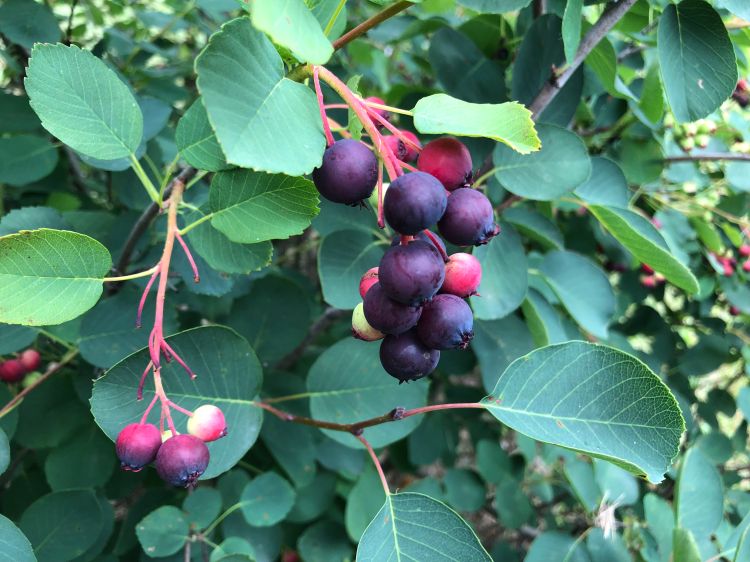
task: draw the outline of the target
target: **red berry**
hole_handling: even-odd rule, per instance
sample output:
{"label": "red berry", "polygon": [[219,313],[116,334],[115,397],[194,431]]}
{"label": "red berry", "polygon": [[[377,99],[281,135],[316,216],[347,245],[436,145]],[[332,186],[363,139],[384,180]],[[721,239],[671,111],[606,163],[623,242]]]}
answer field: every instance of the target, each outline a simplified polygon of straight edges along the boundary
{"label": "red berry", "polygon": [[404,161],[407,155],[407,148],[405,143],[401,139],[394,135],[388,135],[383,137],[386,145],[396,156],[399,160]]}
{"label": "red berry", "polygon": [[750,272],[750,260],[748,260],[744,262],[742,266],[743,271],[748,272]]}
{"label": "red berry", "polygon": [[198,479],[205,471],[209,463],[210,455],[207,447],[202,440],[192,435],[182,434],[170,438],[161,445],[156,457],[156,469],[162,480],[174,486],[187,487],[193,486]]}
{"label": "red berry", "polygon": [[647,274],[650,275],[654,274],[654,269],[652,268],[648,265],[644,263],[641,267],[642,271]]}
{"label": "red berry", "polygon": [[15,383],[21,381],[24,377],[27,371],[19,359],[10,359],[1,364],[0,365],[0,380],[9,383]]}
{"label": "red berry", "polygon": [[404,143],[407,151],[406,156],[404,160],[406,162],[412,162],[418,158],[419,154],[419,150],[421,150],[422,146],[419,140],[415,134],[410,131],[406,130],[401,130],[402,135],[412,142],[414,146],[408,143]]}
{"label": "red berry", "polygon": [[187,426],[188,432],[206,442],[214,441],[227,435],[227,427],[224,415],[221,409],[213,405],[202,405],[196,409],[188,420]]}
{"label": "red berry", "polygon": [[124,470],[138,472],[146,465],[154,461],[162,444],[161,434],[158,428],[152,424],[133,423],[126,426],[119,434],[116,441],[116,453]]}
{"label": "red berry", "polygon": [[383,338],[386,335],[371,326],[368,322],[364,314],[364,307],[363,303],[359,303],[354,309],[352,317],[352,335],[356,338],[365,341],[375,341]]}
{"label": "red berry", "polygon": [[372,285],[378,282],[379,274],[379,267],[374,267],[365,272],[360,281],[359,290],[360,296],[364,299],[365,295],[369,289]]}
{"label": "red berry", "polygon": [[[390,115],[387,110],[376,108],[369,108],[374,112],[384,119],[389,121]],[[386,102],[382,99],[378,97],[365,97],[365,102],[373,103],[380,105],[386,105]],[[375,124],[380,127],[380,123],[376,121]]]}
{"label": "red berry", "polygon": [[648,288],[652,288],[656,287],[657,283],[655,276],[651,275],[647,275],[649,276],[645,276],[641,277],[641,284]]}
{"label": "red berry", "polygon": [[731,307],[730,305],[729,311],[732,316],[738,316],[741,312],[741,310],[737,307],[733,305]]}
{"label": "red berry", "polygon": [[723,275],[729,277],[733,275],[735,271],[733,266],[730,260],[727,260],[723,262]]}
{"label": "red berry", "polygon": [[23,352],[19,355],[19,360],[23,365],[27,372],[34,371],[38,369],[41,363],[41,357],[39,352],[33,349],[28,349]]}
{"label": "red berry", "polygon": [[420,153],[417,165],[420,170],[430,174],[437,178],[447,190],[451,191],[470,184],[472,179],[472,163],[471,156],[466,146],[455,138],[445,137],[430,141]]}
{"label": "red berry", "polygon": [[461,252],[450,255],[445,267],[445,278],[440,292],[455,295],[462,298],[466,298],[475,294],[480,284],[482,276],[482,266],[478,259],[471,254]]}
{"label": "red berry", "polygon": [[739,254],[743,257],[750,257],[750,245],[748,244],[743,244],[739,249]]}

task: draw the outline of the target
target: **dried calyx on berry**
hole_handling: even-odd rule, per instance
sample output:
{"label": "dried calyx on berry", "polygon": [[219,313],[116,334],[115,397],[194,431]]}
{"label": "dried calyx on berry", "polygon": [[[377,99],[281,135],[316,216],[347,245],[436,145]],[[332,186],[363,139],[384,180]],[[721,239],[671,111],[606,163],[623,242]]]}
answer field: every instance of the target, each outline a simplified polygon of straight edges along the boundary
{"label": "dried calyx on berry", "polygon": [[133,423],[126,426],[119,434],[116,440],[116,453],[124,470],[138,472],[146,465],[155,460],[162,444],[161,434],[158,428],[152,424]]}
{"label": "dried calyx on berry", "polygon": [[210,455],[207,447],[201,439],[192,435],[180,434],[166,440],[161,446],[158,451],[155,464],[157,472],[164,481],[174,486],[187,488],[193,486],[205,471],[209,463]]}

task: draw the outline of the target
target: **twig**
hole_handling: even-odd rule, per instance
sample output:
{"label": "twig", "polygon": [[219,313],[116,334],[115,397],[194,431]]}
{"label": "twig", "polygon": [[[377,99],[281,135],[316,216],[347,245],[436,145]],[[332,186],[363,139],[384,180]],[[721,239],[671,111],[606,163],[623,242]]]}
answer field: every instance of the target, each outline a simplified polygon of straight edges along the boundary
{"label": "twig", "polygon": [[277,363],[276,368],[282,370],[292,367],[300,358],[304,353],[306,349],[317,337],[321,333],[328,329],[330,325],[347,315],[348,311],[337,309],[329,306],[325,311],[311,326],[302,342],[293,350],[285,356]]}
{"label": "twig", "polygon": [[372,28],[412,6],[414,2],[406,1],[401,1],[390,6],[366,20],[333,42],[334,49],[338,50],[353,40],[364,34]]}
{"label": "twig", "polygon": [[74,15],[78,2],[78,0],[72,0],[71,3],[70,11],[67,23],[67,29],[65,35],[65,43],[70,44],[72,33],[72,23]]}
{"label": "twig", "polygon": [[374,450],[369,442],[362,435],[356,435],[357,439],[364,445],[368,452],[378,473],[382,486],[386,496],[390,496],[390,489],[381,464]]}
{"label": "twig", "polygon": [[678,162],[721,161],[746,161],[750,162],[750,154],[736,153],[698,153],[694,154],[689,154],[664,157],[662,161],[666,163]]}

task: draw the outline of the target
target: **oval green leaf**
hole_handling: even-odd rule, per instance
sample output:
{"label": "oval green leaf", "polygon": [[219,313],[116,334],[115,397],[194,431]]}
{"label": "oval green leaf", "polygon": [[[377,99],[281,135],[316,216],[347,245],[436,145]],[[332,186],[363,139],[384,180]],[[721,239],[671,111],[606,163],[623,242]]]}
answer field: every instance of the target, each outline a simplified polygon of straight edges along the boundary
{"label": "oval green leaf", "polygon": [[37,562],[30,542],[22,532],[11,520],[0,514],[0,562]]}
{"label": "oval green leaf", "polygon": [[182,157],[192,166],[201,170],[216,172],[228,168],[228,164],[209,121],[202,99],[198,98],[190,107],[178,122],[175,133],[175,141]]}
{"label": "oval green leaf", "polygon": [[44,138],[32,135],[20,135],[0,139],[0,183],[5,183],[17,186],[22,186],[41,179],[50,174],[58,163],[58,151],[50,141]]}
{"label": "oval green leaf", "polygon": [[168,556],[175,553],[181,549],[188,539],[189,531],[189,524],[181,510],[173,506],[163,506],[150,513],[137,524],[135,529],[136,535],[145,553],[152,558]]}
{"label": "oval green leaf", "polygon": [[275,472],[267,472],[255,478],[245,486],[240,497],[241,509],[245,519],[250,525],[257,527],[266,527],[274,525],[284,519],[294,505],[296,495],[295,491],[289,483]]}

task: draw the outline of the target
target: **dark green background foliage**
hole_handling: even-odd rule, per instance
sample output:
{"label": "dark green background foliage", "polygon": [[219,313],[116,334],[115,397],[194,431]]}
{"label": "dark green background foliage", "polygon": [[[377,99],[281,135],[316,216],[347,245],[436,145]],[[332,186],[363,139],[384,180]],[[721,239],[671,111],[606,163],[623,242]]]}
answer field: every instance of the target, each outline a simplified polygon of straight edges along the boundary
{"label": "dark green background foliage", "polygon": [[[428,0],[410,3],[385,0],[219,0],[67,1],[0,0],[0,355],[6,358],[33,345],[42,352],[43,369],[61,360],[64,365],[0,418],[0,562],[149,560],[330,562],[360,560],[584,562],[750,560],[750,484],[748,472],[750,270],[739,250],[750,236],[750,134],[747,92],[734,88],[750,66],[750,8],[745,0],[618,0]],[[378,263],[392,233],[377,228],[374,212],[322,202],[309,179],[325,148],[316,99],[303,63],[322,64],[359,92],[414,113],[392,117],[399,127],[416,131],[424,142],[443,133],[457,135],[470,147],[480,186],[496,206],[502,234],[473,252],[485,269],[479,297],[471,297],[476,335],[468,352],[446,352],[431,379],[400,386],[379,366],[378,346],[350,338],[349,312],[358,302],[359,275]],[[149,269],[160,257],[167,219],[148,208],[177,170],[197,168],[177,218],[202,272],[198,285],[181,250],[175,251],[167,292],[164,333],[200,377],[194,382],[172,364],[163,371],[169,397],[186,408],[213,402],[226,412],[230,436],[211,444],[211,464],[196,490],[168,489],[150,467],[136,474],[119,471],[111,439],[144,410],[134,395],[154,314],[150,299],[139,331],[133,325],[144,278],[116,284],[101,279]],[[261,399],[291,414],[346,424],[431,403],[481,403],[479,408],[440,411],[366,429],[394,493],[386,495],[366,449],[351,434],[284,422],[256,406]],[[394,4],[394,15],[335,51],[331,40]],[[0,408],[24,387],[1,386]],[[344,109],[329,116],[361,134]],[[327,102],[339,102],[324,85]]]}

